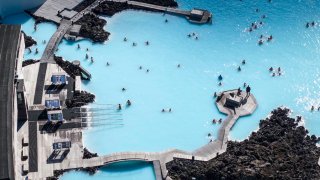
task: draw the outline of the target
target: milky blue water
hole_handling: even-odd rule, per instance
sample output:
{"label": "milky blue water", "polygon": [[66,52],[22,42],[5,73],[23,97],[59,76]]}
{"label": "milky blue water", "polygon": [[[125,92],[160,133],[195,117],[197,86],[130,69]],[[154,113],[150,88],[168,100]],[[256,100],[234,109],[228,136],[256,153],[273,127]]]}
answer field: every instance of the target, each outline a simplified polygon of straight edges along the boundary
{"label": "milky blue water", "polygon": [[[244,82],[250,85],[259,105],[253,116],[243,117],[238,120],[230,135],[232,140],[243,140],[253,131],[258,128],[259,121],[267,116],[271,110],[279,106],[286,106],[293,110],[293,115],[302,114],[305,119],[305,124],[311,133],[320,135],[319,112],[310,112],[311,105],[320,106],[320,72],[319,59],[320,26],[305,29],[306,21],[319,20],[319,9],[320,1],[310,0],[301,1],[293,0],[287,1],[273,0],[271,4],[266,1],[235,1],[179,0],[180,7],[187,10],[196,7],[207,9],[214,13],[214,20],[212,25],[194,25],[179,17],[139,11],[125,11],[110,18],[104,17],[108,22],[105,29],[111,33],[110,40],[103,44],[94,44],[86,40],[80,42],[81,49],[77,50],[77,43],[63,41],[60,45],[57,54],[69,60],[79,59],[83,66],[92,73],[92,81],[83,84],[83,88],[96,94],[96,103],[91,106],[99,110],[93,121],[95,126],[84,132],[84,145],[99,155],[122,151],[161,151],[171,148],[176,148],[191,151],[209,142],[207,135],[210,131],[215,139],[219,126],[210,124],[213,118],[225,118],[217,110],[214,104],[213,93],[242,86]],[[145,164],[134,165],[120,164],[114,167],[108,166],[89,179],[154,179],[151,165]],[[50,24],[42,24],[38,32],[33,33],[33,20],[20,15],[8,18],[7,22],[23,23],[23,29],[39,39],[48,39],[57,27]],[[274,39],[270,42],[258,47],[257,42],[261,34],[266,36],[272,34]],[[65,175],[62,179],[90,178],[85,174],[77,172]],[[254,21],[263,21],[263,25],[250,34],[246,29]],[[268,70],[270,66],[282,68],[282,76],[272,77]],[[236,70],[243,58],[247,60],[240,73]],[[217,78],[220,73],[224,77],[223,85],[219,88]],[[191,32],[196,33],[200,40],[186,37]],[[85,59],[86,52],[95,59],[93,63]],[[125,103],[129,98],[132,102],[132,106],[125,109]],[[119,112],[115,110],[118,103],[123,104],[123,109]],[[172,108],[172,112],[161,113],[162,108]],[[26,52],[25,59],[35,56]],[[146,40],[150,42],[149,46],[143,45]],[[132,42],[137,42],[137,46],[132,48]],[[128,37],[128,42],[123,42],[124,37]],[[40,42],[39,50],[44,47]],[[265,14],[267,19],[260,18]],[[42,35],[41,30],[48,33]],[[163,23],[166,18],[169,23]],[[105,66],[108,61],[111,66]],[[122,87],[128,90],[122,92]],[[181,63],[181,68],[176,67]],[[139,66],[144,67],[140,71]],[[260,11],[256,12],[257,7]]]}

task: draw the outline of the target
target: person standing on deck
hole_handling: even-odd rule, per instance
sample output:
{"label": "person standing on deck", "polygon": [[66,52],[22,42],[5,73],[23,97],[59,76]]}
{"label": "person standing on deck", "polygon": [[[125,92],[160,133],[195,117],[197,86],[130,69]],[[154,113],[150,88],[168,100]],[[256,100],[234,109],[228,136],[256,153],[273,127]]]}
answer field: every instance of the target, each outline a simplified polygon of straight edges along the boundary
{"label": "person standing on deck", "polygon": [[249,85],[246,87],[246,91],[247,95],[245,96],[249,97],[250,95],[251,87]]}

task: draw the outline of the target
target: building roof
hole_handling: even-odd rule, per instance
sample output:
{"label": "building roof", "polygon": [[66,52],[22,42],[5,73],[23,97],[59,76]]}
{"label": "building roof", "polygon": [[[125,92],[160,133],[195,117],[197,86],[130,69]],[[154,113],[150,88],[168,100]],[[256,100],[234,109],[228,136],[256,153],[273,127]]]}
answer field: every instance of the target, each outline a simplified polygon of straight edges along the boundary
{"label": "building roof", "polygon": [[14,83],[15,71],[17,56],[20,40],[20,35],[21,25],[0,25],[0,98],[0,161],[0,179],[14,179],[13,144],[13,120],[15,119],[13,114],[14,100]]}

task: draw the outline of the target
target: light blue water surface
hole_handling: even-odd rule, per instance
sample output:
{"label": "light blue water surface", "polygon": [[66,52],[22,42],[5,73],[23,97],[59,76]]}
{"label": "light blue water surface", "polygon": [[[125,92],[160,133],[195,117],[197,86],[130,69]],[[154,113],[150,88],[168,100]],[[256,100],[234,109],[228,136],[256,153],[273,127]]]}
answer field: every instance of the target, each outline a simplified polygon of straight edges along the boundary
{"label": "light blue water surface", "polygon": [[[293,115],[304,115],[306,126],[312,134],[320,135],[319,112],[310,112],[310,106],[320,106],[319,46],[320,38],[320,27],[305,29],[306,21],[318,20],[320,13],[318,9],[320,1],[312,0],[301,1],[293,0],[287,1],[273,0],[271,4],[266,1],[235,1],[179,0],[180,7],[187,10],[196,7],[210,10],[214,15],[213,25],[194,25],[179,17],[141,11],[126,11],[110,17],[104,17],[108,22],[105,29],[111,33],[110,40],[103,44],[94,44],[86,40],[80,42],[81,49],[77,50],[77,43],[63,41],[57,54],[68,60],[80,60],[83,66],[92,73],[92,80],[83,84],[83,88],[96,94],[96,102],[92,107],[101,109],[100,114],[115,113],[120,120],[104,120],[109,116],[100,116],[93,120],[96,126],[85,131],[84,136],[84,145],[100,155],[122,151],[161,151],[171,148],[176,148],[191,151],[209,142],[207,135],[210,131],[214,139],[219,126],[210,124],[213,118],[225,118],[216,110],[212,93],[240,87],[245,82],[250,85],[259,104],[258,108],[252,116],[240,118],[231,132],[231,140],[242,140],[248,137],[250,133],[258,128],[259,121],[267,116],[271,110],[279,106],[286,106],[293,110]],[[136,165],[120,164],[115,167],[107,167],[89,179],[154,179],[151,165],[143,164]],[[50,37],[56,29],[54,25],[46,23],[40,25],[37,32],[33,32],[33,20],[22,15],[7,18],[8,23],[23,23],[23,29],[39,41],[40,55],[44,46],[41,41]],[[274,40],[261,46],[256,45],[261,34],[274,36]],[[253,22],[263,20],[263,26],[251,33],[244,31]],[[89,178],[84,173],[76,172],[65,175],[62,179]],[[268,70],[270,66],[282,68],[282,76],[272,77]],[[129,98],[133,105],[118,112],[114,110],[119,103],[125,107],[125,103]],[[220,73],[224,76],[223,85],[219,88],[217,78]],[[244,58],[248,64],[242,66],[241,73],[236,70]],[[95,59],[94,64],[85,59],[86,52]],[[196,33],[200,40],[186,37],[191,32]],[[25,59],[41,56],[26,52]],[[172,108],[172,113],[160,113],[163,108]],[[128,167],[142,167],[129,171]],[[267,15],[267,19],[260,19],[263,14]],[[137,42],[137,46],[132,48],[132,42]],[[124,37],[128,37],[128,42],[123,42]],[[143,43],[148,40],[149,47]],[[163,23],[166,18],[169,23]],[[139,71],[139,65],[144,68]],[[146,68],[151,71],[146,74]],[[112,64],[107,67],[106,62]],[[126,88],[125,93],[120,90]],[[181,63],[181,68],[176,67]],[[260,11],[256,12],[257,7]]]}

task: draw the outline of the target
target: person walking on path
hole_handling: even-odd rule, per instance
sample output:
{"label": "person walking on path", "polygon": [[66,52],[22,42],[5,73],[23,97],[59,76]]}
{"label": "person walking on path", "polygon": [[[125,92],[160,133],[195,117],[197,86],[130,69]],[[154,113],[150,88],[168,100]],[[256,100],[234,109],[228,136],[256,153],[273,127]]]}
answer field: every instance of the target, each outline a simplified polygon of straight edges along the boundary
{"label": "person walking on path", "polygon": [[248,85],[246,88],[247,97],[251,96],[250,95],[251,87]]}

